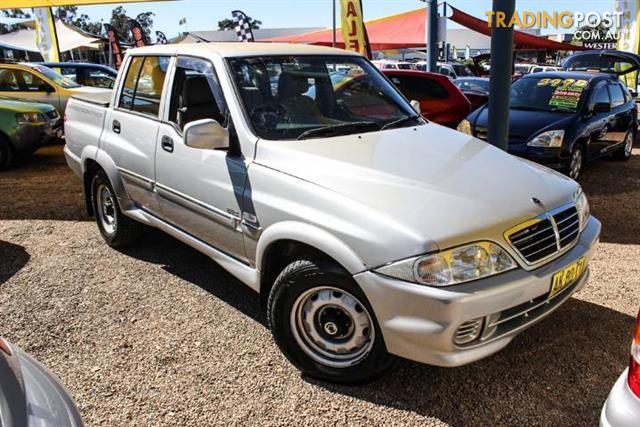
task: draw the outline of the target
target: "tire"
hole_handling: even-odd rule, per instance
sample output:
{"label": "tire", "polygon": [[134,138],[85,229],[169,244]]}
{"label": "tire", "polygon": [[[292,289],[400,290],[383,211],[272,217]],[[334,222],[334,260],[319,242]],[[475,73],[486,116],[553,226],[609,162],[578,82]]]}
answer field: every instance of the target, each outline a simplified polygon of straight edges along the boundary
{"label": "tire", "polygon": [[120,209],[118,201],[112,186],[104,171],[98,171],[93,177],[91,185],[91,190],[92,202],[96,220],[99,229],[102,236],[108,245],[113,248],[122,248],[132,245],[140,236],[145,226],[125,216]]}
{"label": "tire", "polygon": [[574,180],[578,180],[582,172],[584,165],[584,150],[581,144],[575,143],[573,149],[572,148],[569,164],[565,170],[565,174]]}
{"label": "tire", "polygon": [[0,135],[0,171],[6,170],[13,164],[14,156],[13,148],[9,141]]}
{"label": "tire", "polygon": [[613,153],[613,159],[620,161],[627,161],[631,158],[633,146],[635,138],[635,134],[631,129],[625,137],[625,140],[622,147]]}
{"label": "tire", "polygon": [[349,274],[333,263],[321,261],[299,260],[288,265],[277,277],[269,295],[267,306],[269,325],[276,343],[290,362],[305,374],[326,381],[337,383],[365,383],[377,378],[391,366],[395,358],[387,352],[383,337],[372,309],[365,296]]}

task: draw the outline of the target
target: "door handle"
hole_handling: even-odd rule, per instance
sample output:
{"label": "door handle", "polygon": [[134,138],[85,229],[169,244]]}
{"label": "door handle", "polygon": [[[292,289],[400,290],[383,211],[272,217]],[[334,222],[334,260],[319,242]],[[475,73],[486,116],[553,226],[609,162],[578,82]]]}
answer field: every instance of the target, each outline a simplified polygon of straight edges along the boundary
{"label": "door handle", "polygon": [[172,153],[174,149],[174,146],[173,139],[166,135],[161,138],[161,146],[163,150]]}
{"label": "door handle", "polygon": [[119,121],[117,120],[113,120],[112,127],[113,132],[119,134],[120,134],[121,130],[121,125]]}

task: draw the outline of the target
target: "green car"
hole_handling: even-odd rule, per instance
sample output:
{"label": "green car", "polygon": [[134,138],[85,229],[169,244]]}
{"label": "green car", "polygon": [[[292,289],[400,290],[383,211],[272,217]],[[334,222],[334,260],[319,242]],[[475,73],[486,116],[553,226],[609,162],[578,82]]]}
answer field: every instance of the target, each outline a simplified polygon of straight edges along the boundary
{"label": "green car", "polygon": [[63,137],[63,124],[60,116],[54,107],[48,104],[41,103],[0,96],[0,171],[9,168],[17,157],[30,155],[45,143]]}

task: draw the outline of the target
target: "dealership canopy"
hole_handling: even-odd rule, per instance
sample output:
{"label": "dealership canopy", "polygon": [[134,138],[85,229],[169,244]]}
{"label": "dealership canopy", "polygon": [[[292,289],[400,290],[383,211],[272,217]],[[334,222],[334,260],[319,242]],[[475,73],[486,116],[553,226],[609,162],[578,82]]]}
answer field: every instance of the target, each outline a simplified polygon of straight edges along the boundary
{"label": "dealership canopy", "polygon": [[[375,50],[382,50],[419,47],[425,46],[426,42],[425,32],[426,16],[426,9],[423,8],[382,18],[367,21],[366,26],[371,46]],[[543,37],[525,33],[520,31],[514,31],[514,41],[517,49],[530,50],[584,50],[581,46],[557,42]],[[333,29],[327,29],[298,35],[270,38],[259,41],[298,43],[302,43],[331,46],[333,42]],[[450,6],[454,13],[448,18],[472,30],[491,37],[491,28],[486,21],[476,18]],[[337,44],[340,48],[344,46],[341,35],[341,30],[337,29]]]}
{"label": "dealership canopy", "polygon": [[[99,38],[89,36],[75,27],[56,20],[56,30],[58,37],[59,48],[61,52],[67,51],[81,47],[100,48],[95,42],[99,42]],[[36,42],[35,29],[35,25],[33,21],[28,21],[23,23],[27,28],[1,35],[0,36],[0,45],[12,49],[34,52],[39,52]]]}

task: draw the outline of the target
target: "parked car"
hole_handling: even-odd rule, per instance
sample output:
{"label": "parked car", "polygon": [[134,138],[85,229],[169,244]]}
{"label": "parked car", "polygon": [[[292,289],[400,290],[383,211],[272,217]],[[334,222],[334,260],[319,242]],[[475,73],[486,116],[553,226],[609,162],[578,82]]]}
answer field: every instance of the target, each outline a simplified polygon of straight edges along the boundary
{"label": "parked car", "polygon": [[632,342],[630,359],[628,368],[623,372],[615,383],[605,403],[601,413],[600,422],[600,427],[634,427],[638,426],[640,418],[640,311],[636,320],[636,324]]}
{"label": "parked car", "polygon": [[471,103],[471,110],[473,111],[486,104],[489,99],[489,89],[490,83],[489,78],[479,77],[464,77],[454,80],[454,84],[459,88]]}
{"label": "parked car", "polygon": [[383,70],[411,70],[414,65],[408,62],[383,59],[384,60],[377,60],[371,61],[378,69]]}
{"label": "parked car", "polygon": [[400,71],[384,70],[383,72],[407,99],[418,101],[423,117],[442,125],[454,128],[468,115],[471,110],[470,102],[458,88],[447,77],[440,74],[417,71]]}
{"label": "parked car", "polygon": [[43,62],[38,64],[48,67],[58,72],[65,77],[69,78],[78,84],[85,86],[97,87],[111,89],[115,81],[117,74],[117,70],[104,65],[90,63],[72,62]]}
{"label": "parked car", "polygon": [[17,156],[29,155],[46,143],[62,137],[63,133],[63,124],[61,118],[53,106],[35,102],[17,100],[0,96],[0,172],[10,167]]}
{"label": "parked car", "polygon": [[[537,73],[526,76],[512,84],[509,118],[509,152],[563,171],[573,179],[577,179],[582,171],[584,162],[610,154],[622,161],[630,158],[638,125],[636,104],[626,87],[612,75],[572,72],[557,72],[552,73]],[[458,129],[485,140],[488,135],[488,108],[485,106],[471,113],[465,122],[461,123]]]}
{"label": "parked car", "polygon": [[[441,62],[437,62],[437,73],[444,75],[454,80],[460,77],[467,76],[475,76],[471,70],[467,65],[463,64],[456,64]],[[417,61],[414,66],[416,70],[421,71],[427,71],[427,61]]]}
{"label": "parked car", "polygon": [[76,94],[110,92],[108,89],[82,86],[47,67],[42,65],[29,63],[21,63],[17,64],[0,64],[0,96],[25,99],[51,104],[56,108],[59,114],[63,115],[68,98]]}
{"label": "parked car", "polygon": [[[251,43],[205,43],[174,46],[151,46],[128,51],[109,102],[86,95],[72,98],[67,108],[65,156],[69,165],[84,184],[88,211],[95,215],[98,228],[108,246],[122,247],[135,243],[145,225],[159,228],[211,257],[245,284],[261,294],[274,339],[287,358],[304,373],[329,381],[358,383],[378,376],[391,364],[394,355],[429,364],[454,367],[475,361],[504,348],[517,334],[550,314],[585,285],[601,228],[598,220],[590,216],[586,197],[576,181],[519,159],[467,135],[424,121],[398,91],[368,60],[352,52],[316,46]],[[344,89],[332,81],[332,69],[361,74],[359,82]],[[274,92],[271,82],[272,72],[279,78]]]}
{"label": "parked car", "polygon": [[53,373],[24,351],[0,337],[0,426],[7,427],[25,427],[29,426],[50,427],[82,427],[83,423],[81,417],[71,396]]}

